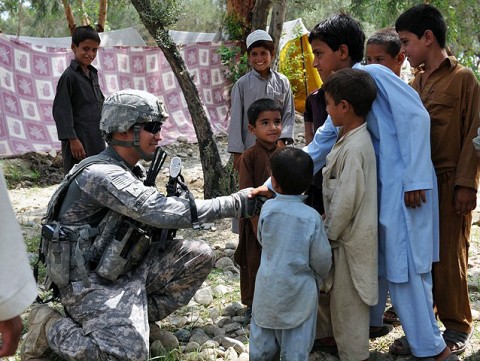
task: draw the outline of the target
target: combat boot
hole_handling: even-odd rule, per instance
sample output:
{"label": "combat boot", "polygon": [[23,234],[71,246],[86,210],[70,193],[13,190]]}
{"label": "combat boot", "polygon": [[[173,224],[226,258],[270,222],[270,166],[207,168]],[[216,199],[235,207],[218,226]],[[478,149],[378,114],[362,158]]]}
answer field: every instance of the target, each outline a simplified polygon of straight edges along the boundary
{"label": "combat boot", "polygon": [[48,360],[48,355],[52,352],[49,346],[47,338],[48,331],[56,320],[63,318],[61,313],[45,305],[41,305],[35,307],[32,309],[28,318],[28,331],[22,344],[21,351],[21,361],[33,361]]}

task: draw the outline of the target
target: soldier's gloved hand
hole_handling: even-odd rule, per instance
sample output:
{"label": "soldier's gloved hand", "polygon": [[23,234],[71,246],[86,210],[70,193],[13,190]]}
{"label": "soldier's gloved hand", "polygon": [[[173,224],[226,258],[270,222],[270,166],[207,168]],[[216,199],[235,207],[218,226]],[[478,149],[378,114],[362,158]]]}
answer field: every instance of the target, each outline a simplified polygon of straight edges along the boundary
{"label": "soldier's gloved hand", "polygon": [[237,218],[250,218],[256,214],[257,204],[257,198],[248,198],[248,196],[254,188],[246,188],[230,195],[234,198],[235,216]]}
{"label": "soldier's gloved hand", "polygon": [[264,196],[256,196],[256,201],[257,199],[256,206],[255,215],[259,215],[261,211],[261,209],[263,205],[269,198],[268,198]]}

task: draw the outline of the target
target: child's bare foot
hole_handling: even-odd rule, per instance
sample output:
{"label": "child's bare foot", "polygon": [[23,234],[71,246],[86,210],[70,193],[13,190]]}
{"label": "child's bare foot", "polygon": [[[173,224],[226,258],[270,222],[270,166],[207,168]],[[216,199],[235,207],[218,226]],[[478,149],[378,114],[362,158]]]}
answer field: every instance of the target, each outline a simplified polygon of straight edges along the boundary
{"label": "child's bare foot", "polygon": [[458,360],[458,356],[457,356],[451,352],[450,348],[447,346],[441,353],[434,357],[435,361],[451,361]]}
{"label": "child's bare foot", "polygon": [[459,361],[459,359],[457,355],[451,352],[451,351],[447,346],[441,353],[433,357],[422,357],[420,358],[413,356],[408,359],[408,361],[421,361],[419,360],[428,361]]}

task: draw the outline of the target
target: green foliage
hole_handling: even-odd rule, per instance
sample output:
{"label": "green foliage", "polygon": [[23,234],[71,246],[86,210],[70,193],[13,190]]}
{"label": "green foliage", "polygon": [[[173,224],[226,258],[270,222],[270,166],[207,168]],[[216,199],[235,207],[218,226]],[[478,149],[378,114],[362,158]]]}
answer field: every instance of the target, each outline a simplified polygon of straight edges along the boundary
{"label": "green foliage", "polygon": [[[463,65],[468,66],[476,73],[477,78],[479,77],[480,47],[480,8],[477,0],[432,0],[428,2],[439,9],[445,18],[448,27],[447,36],[447,46]],[[360,0],[352,0],[350,8],[351,14],[360,19],[366,24],[372,27],[372,31],[383,27],[394,26],[395,21],[400,14],[412,6],[423,3],[425,1],[417,0],[372,0],[368,1]]]}
{"label": "green foliage", "polygon": [[457,57],[460,63],[465,66],[471,68],[474,73],[478,81],[480,81],[480,60],[479,56],[480,54],[476,54],[473,52],[466,52],[461,54]]}
{"label": "green foliage", "polygon": [[318,0],[287,0],[287,6],[286,21],[298,18],[301,18],[307,29],[311,29],[315,24],[333,14],[347,9],[351,2],[350,0],[323,0],[320,4]]}
{"label": "green foliage", "polygon": [[415,5],[427,2],[439,9],[445,17],[448,26],[447,43],[449,48],[462,64],[471,68],[479,79],[480,45],[480,8],[477,0],[433,0],[427,1],[419,0],[323,0],[320,7],[317,0],[288,0],[286,19],[302,18],[308,30],[320,21],[335,13],[345,11],[361,21],[367,35],[380,28],[394,26],[395,21],[402,12]]}
{"label": "green foliage", "polygon": [[286,76],[289,80],[291,85],[291,89],[294,96],[296,95],[297,91],[298,84],[304,80],[303,59],[301,54],[293,55],[289,55],[295,53],[290,47],[287,52],[287,57],[289,61],[280,62],[279,66],[278,71]]}
{"label": "green foliage", "polygon": [[304,68],[304,56],[301,51],[301,29],[294,29],[294,34],[297,39],[295,42],[289,42],[285,51],[284,57],[285,61],[280,61],[278,71],[283,74],[289,79],[293,95],[296,95],[298,86],[304,83],[306,74]]}
{"label": "green foliage", "polygon": [[170,27],[171,30],[198,32],[216,32],[220,29],[224,15],[225,10],[223,5],[225,4],[216,0],[184,0],[180,2],[182,10],[177,22]]}
{"label": "green foliage", "polygon": [[[17,30],[20,31],[19,35],[27,36],[46,37],[61,37],[70,36],[67,22],[65,18],[64,9],[60,1],[54,0],[32,0],[29,5],[25,0],[19,14],[17,5],[13,7],[0,6],[3,15],[0,19],[0,27],[3,32],[9,34],[17,34]],[[148,42],[148,34],[140,20],[137,12],[129,0],[110,0],[108,9],[107,22],[104,30],[113,30],[128,27],[135,27]],[[88,14],[92,24],[96,23],[98,19],[98,0],[83,0],[84,10]],[[77,22],[81,22],[81,13],[77,1],[71,3],[73,13]]]}
{"label": "green foliage", "polygon": [[225,17],[224,24],[223,24],[229,39],[230,40],[235,40],[244,41],[246,36],[246,30],[242,25],[242,24],[236,16],[232,16],[230,15]]}
{"label": "green foliage", "polygon": [[240,46],[232,45],[223,45],[219,47],[218,52],[220,54],[221,62],[224,67],[224,74],[225,78],[233,84],[242,76],[247,72],[248,68],[248,60],[246,52],[242,55],[240,54],[241,50]]}
{"label": "green foliage", "polygon": [[237,41],[236,45],[227,44],[219,47],[218,52],[220,54],[221,62],[224,67],[224,76],[232,85],[242,76],[248,71],[248,57],[240,42],[245,40],[246,29],[243,27],[241,22],[234,16],[226,16],[223,25],[229,40]]}
{"label": "green foliage", "polygon": [[182,12],[182,8],[179,3],[175,0],[150,0],[151,12],[150,14],[142,14],[149,17],[156,24],[161,24],[161,27],[167,28],[177,22]]}

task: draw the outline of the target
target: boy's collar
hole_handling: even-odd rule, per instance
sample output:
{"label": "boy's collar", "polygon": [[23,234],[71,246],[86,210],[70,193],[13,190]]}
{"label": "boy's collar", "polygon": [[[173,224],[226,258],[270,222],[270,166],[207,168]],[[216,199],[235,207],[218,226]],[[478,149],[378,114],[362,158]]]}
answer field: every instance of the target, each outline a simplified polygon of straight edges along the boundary
{"label": "boy's collar", "polygon": [[303,203],[307,197],[308,196],[303,194],[295,195],[290,195],[278,193],[275,192],[276,196],[275,199],[277,200],[294,201],[301,202]]}
{"label": "boy's collar", "polygon": [[[454,68],[458,63],[458,61],[453,55],[445,58],[440,64],[437,69],[444,68],[442,67],[447,67],[450,69]],[[417,68],[420,71],[425,71],[425,65],[423,64]]]}
{"label": "boy's collar", "polygon": [[277,148],[277,147],[276,143],[274,143],[266,142],[262,140],[257,138],[256,141],[260,146],[268,150],[273,150]]}
{"label": "boy's collar", "polygon": [[[267,79],[263,77],[262,76],[256,69],[252,67],[251,70],[257,77],[264,79]],[[270,78],[272,74],[272,70],[273,69],[269,68],[269,73],[267,77],[268,78]]]}
{"label": "boy's collar", "polygon": [[[72,68],[76,71],[81,67],[79,63],[76,59],[72,59],[71,64]],[[87,66],[89,70],[94,72],[97,73],[97,69],[93,66],[89,64],[88,66]]]}

